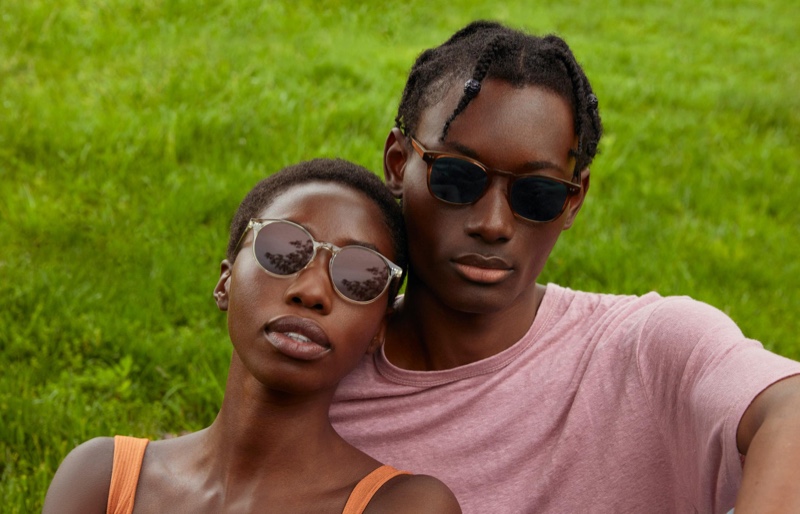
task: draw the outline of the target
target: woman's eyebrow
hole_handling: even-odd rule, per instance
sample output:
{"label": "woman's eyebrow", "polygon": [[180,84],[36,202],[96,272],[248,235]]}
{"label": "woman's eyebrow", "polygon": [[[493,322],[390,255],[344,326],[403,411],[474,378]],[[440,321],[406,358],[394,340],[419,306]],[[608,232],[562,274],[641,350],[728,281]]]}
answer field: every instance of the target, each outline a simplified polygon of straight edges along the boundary
{"label": "woman's eyebrow", "polygon": [[351,246],[360,246],[368,248],[378,253],[382,254],[378,248],[373,244],[368,242],[355,239],[345,239],[342,245],[336,245],[340,247]]}
{"label": "woman's eyebrow", "polygon": [[[382,254],[378,248],[374,244],[356,239],[347,238],[349,239],[343,239],[342,244],[336,244],[336,246],[342,247],[354,245],[361,246],[371,249],[377,252]],[[283,220],[291,221],[299,225],[309,232],[314,239],[319,242],[325,242],[329,243],[334,244],[333,242],[327,241],[323,238],[319,238],[313,233],[311,229],[300,223],[291,217],[287,217]]]}

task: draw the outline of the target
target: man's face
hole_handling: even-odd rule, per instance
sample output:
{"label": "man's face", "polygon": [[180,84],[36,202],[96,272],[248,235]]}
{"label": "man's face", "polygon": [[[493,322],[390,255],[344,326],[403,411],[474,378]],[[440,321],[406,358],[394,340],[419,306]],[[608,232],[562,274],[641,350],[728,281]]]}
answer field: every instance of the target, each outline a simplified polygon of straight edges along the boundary
{"label": "man's face", "polygon": [[[515,217],[507,197],[508,178],[495,175],[487,192],[473,205],[448,205],[430,195],[427,185],[427,165],[416,152],[409,150],[404,161],[396,166],[394,172],[387,160],[387,181],[401,189],[409,239],[412,274],[408,287],[419,287],[453,309],[475,313],[497,312],[533,300],[534,284],[562,230],[570,226],[581,205],[586,190],[571,197],[565,211],[553,222],[537,224]],[[488,167],[518,174],[536,173],[568,180],[572,179],[574,160],[569,153],[576,143],[571,107],[561,96],[538,87],[515,88],[504,81],[485,80],[480,93],[452,123],[445,142],[438,142],[442,127],[458,101],[461,91],[456,87],[440,102],[424,112],[414,137],[429,150],[460,154],[477,160]],[[588,172],[582,181],[588,187]]]}

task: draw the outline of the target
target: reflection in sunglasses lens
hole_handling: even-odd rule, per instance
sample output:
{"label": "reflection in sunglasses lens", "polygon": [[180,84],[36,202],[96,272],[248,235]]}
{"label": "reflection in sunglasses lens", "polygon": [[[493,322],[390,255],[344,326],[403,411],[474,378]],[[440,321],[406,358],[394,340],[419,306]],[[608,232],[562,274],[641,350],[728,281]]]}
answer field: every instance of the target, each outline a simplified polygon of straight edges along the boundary
{"label": "reflection in sunglasses lens", "polygon": [[353,300],[362,302],[374,299],[382,293],[388,283],[389,269],[385,262],[376,254],[366,249],[354,247],[346,247],[337,254],[331,266],[333,282],[340,293]]}
{"label": "reflection in sunglasses lens", "polygon": [[[376,299],[384,290],[389,282],[390,269],[384,260],[377,254],[363,247],[353,246],[340,249],[331,262],[331,278],[336,289],[345,297],[358,302],[366,302]],[[260,265],[267,271],[276,275],[286,276],[295,274],[308,265],[314,254],[314,242],[304,230],[287,222],[275,222],[264,225],[258,232],[254,244],[256,257]]]}
{"label": "reflection in sunglasses lens", "polygon": [[258,261],[265,270],[278,275],[290,275],[299,271],[308,264],[313,254],[313,243],[306,233],[299,228],[287,223],[272,223],[265,226],[258,232],[255,242],[255,253]]}

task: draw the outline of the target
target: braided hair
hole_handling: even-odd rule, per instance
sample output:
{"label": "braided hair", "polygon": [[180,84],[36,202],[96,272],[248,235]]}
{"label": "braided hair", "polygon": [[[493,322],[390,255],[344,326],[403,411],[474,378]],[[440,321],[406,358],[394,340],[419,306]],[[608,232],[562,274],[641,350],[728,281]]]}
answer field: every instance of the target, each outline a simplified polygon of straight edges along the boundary
{"label": "braided hair", "polygon": [[443,99],[454,84],[464,84],[464,91],[456,107],[443,126],[440,138],[444,142],[451,124],[480,92],[481,84],[487,77],[506,81],[516,87],[535,85],[549,90],[566,99],[573,109],[575,133],[578,139],[578,147],[573,153],[576,160],[576,173],[586,168],[596,155],[602,132],[602,125],[598,109],[598,101],[584,72],[564,40],[554,35],[539,37],[522,32],[491,21],[476,21],[461,29],[442,45],[425,51],[418,57],[410,72],[395,119],[396,126],[406,135],[413,135],[419,122],[422,112]]}

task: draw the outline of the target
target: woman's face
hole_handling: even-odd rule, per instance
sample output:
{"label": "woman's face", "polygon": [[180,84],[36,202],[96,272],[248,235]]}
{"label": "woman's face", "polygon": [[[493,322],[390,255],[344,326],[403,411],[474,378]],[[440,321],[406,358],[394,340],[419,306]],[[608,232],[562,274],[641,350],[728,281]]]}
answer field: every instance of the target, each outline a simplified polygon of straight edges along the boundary
{"label": "woman's face", "polygon": [[[268,275],[255,260],[252,250],[253,230],[248,230],[233,265],[223,261],[222,272],[215,293],[219,307],[228,311],[228,328],[236,355],[257,380],[270,388],[287,392],[301,393],[333,388],[357,363],[373,344],[381,339],[388,307],[387,291],[370,304],[355,304],[344,299],[336,293],[329,275],[330,252],[320,248],[310,264],[294,276],[284,278]],[[278,196],[258,217],[288,220],[303,226],[317,241],[331,243],[340,247],[356,244],[372,247],[390,260],[394,259],[392,241],[380,210],[364,193],[330,182],[310,182],[293,187]]]}
{"label": "woman's face", "polygon": [[[570,226],[581,205],[588,182],[588,171],[583,174],[583,192],[570,198],[570,203],[560,217],[550,223],[536,224],[515,218],[507,197],[507,178],[495,176],[488,191],[473,205],[448,205],[432,197],[427,188],[427,165],[418,154],[402,143],[403,135],[393,131],[399,143],[392,146],[387,141],[386,166],[387,182],[393,192],[402,194],[404,214],[409,235],[411,271],[409,287],[418,286],[449,307],[463,312],[488,313],[501,311],[513,305],[534,300],[534,284],[561,232]],[[502,80],[484,80],[481,91],[452,123],[444,143],[439,141],[443,125],[460,98],[462,88],[454,87],[443,100],[423,113],[414,137],[429,150],[460,154],[476,159],[488,167],[518,174],[534,173],[571,180],[575,165],[569,151],[576,145],[571,107],[563,98],[547,90],[532,86],[516,88]],[[405,147],[400,158],[400,152],[391,150]]]}

